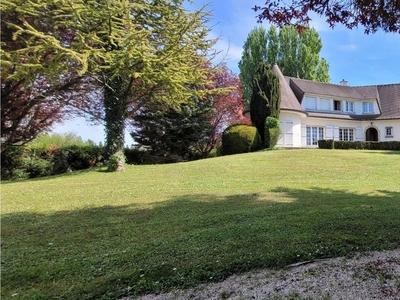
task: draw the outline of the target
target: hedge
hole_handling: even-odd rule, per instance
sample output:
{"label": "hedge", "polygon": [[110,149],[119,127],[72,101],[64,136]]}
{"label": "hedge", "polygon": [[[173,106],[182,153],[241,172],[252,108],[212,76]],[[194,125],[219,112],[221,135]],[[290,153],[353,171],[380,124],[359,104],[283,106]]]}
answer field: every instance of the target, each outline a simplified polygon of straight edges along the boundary
{"label": "hedge", "polygon": [[345,141],[323,140],[318,140],[318,144],[319,148],[324,149],[346,149],[369,150],[400,150],[400,141],[382,141],[378,142],[368,141]]}
{"label": "hedge", "polygon": [[234,154],[245,153],[255,151],[260,149],[260,143],[259,136],[257,130],[254,126],[240,124],[230,125],[227,129],[225,129],[222,135],[222,151],[223,155],[229,155]]}

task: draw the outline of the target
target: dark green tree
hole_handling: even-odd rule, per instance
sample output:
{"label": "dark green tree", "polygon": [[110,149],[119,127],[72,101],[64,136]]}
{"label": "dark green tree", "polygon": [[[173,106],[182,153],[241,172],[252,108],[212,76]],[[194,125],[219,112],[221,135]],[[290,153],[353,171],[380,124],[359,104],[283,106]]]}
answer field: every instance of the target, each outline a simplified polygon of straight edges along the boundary
{"label": "dark green tree", "polygon": [[211,135],[212,129],[211,121],[213,109],[213,102],[211,98],[203,101],[196,97],[192,97],[190,102],[181,104],[177,107],[171,107],[166,110],[162,103],[158,104],[154,103],[141,108],[133,118],[132,125],[138,129],[130,134],[138,144],[150,148],[153,155],[165,157],[172,156],[177,156],[181,159],[188,160],[194,155],[198,155],[203,156],[202,153],[195,153],[201,147],[197,147],[202,143],[207,143]]}
{"label": "dark green tree", "polygon": [[270,66],[264,63],[260,63],[254,76],[253,87],[253,91],[250,103],[250,113],[252,124],[257,128],[261,141],[261,146],[267,149],[270,145],[270,139],[269,130],[266,130],[265,125],[267,117],[272,117],[279,119],[281,96],[279,79],[270,68]]}

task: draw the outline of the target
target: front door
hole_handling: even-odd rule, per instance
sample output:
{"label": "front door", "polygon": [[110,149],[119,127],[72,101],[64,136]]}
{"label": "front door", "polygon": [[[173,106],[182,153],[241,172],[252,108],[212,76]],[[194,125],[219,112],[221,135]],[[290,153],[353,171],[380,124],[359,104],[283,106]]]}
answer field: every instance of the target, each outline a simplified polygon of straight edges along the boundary
{"label": "front door", "polygon": [[376,128],[371,128],[373,127],[369,128],[368,128],[366,132],[366,141],[378,141],[378,132]]}

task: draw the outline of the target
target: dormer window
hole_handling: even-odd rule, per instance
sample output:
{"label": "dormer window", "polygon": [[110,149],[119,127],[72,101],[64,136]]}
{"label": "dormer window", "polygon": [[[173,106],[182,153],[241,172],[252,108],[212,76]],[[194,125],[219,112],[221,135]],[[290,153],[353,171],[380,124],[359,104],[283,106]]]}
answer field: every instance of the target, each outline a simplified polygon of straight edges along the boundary
{"label": "dormer window", "polygon": [[346,101],[346,111],[349,112],[354,112],[354,102]]}
{"label": "dormer window", "polygon": [[333,105],[334,103],[333,109],[336,111],[341,111],[341,101],[337,100],[334,100]]}
{"label": "dormer window", "polygon": [[371,102],[363,102],[362,105],[363,109],[363,113],[372,113],[374,112],[373,107],[373,103]]}

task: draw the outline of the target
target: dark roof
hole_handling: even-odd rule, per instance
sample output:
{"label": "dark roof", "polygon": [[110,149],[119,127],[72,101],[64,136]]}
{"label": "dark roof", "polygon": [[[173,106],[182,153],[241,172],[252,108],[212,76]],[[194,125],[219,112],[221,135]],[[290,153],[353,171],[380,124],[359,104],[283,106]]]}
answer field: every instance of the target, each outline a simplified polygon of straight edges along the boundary
{"label": "dark roof", "polygon": [[301,79],[292,77],[284,76],[276,64],[272,69],[277,75],[280,81],[282,98],[281,109],[286,110],[291,110],[300,111],[306,113],[300,104],[305,94],[326,96],[330,98],[339,98],[363,100],[369,100],[376,99],[381,110],[381,115],[354,115],[330,113],[307,112],[308,115],[313,117],[330,118],[354,120],[389,119],[400,119],[400,83],[394,84],[367,86],[351,86],[318,82],[314,81]]}
{"label": "dark roof", "polygon": [[377,98],[377,91],[376,86],[365,86],[355,87],[333,84],[318,82],[290,77],[290,85],[298,94],[302,96],[306,93],[309,94],[324,95],[329,97],[346,98],[359,99],[363,99],[368,100]]}
{"label": "dark roof", "polygon": [[296,111],[299,112],[306,113],[305,111],[296,97],[289,85],[278,66],[274,65],[272,69],[273,72],[278,76],[280,84],[281,92],[281,103],[280,108],[286,110]]}
{"label": "dark roof", "polygon": [[378,85],[377,87],[382,114],[376,119],[396,119],[400,118],[400,84],[391,84],[387,85]]}

